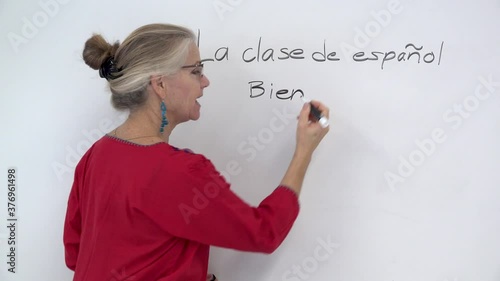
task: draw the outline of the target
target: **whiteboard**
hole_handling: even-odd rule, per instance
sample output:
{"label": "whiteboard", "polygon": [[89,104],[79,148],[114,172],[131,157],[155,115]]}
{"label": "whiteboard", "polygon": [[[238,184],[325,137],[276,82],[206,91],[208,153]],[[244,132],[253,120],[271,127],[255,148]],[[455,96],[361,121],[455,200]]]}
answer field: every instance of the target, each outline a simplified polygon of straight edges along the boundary
{"label": "whiteboard", "polygon": [[[209,59],[204,67],[211,84],[201,99],[202,113],[200,120],[177,126],[170,143],[206,155],[232,184],[232,190],[255,206],[278,185],[294,150],[296,116],[301,108],[300,95],[322,101],[331,108],[331,130],[314,154],[300,198],[301,212],[290,233],[279,249],[270,255],[212,248],[209,269],[221,280],[246,280],[437,281],[500,280],[500,148],[500,32],[500,2],[495,0],[461,1],[407,1],[403,0],[351,1],[259,1],[228,0],[192,1],[113,1],[31,0],[27,1],[0,1],[1,59],[2,92],[0,106],[2,127],[1,166],[2,184],[0,200],[0,280],[71,280],[72,272],[65,267],[62,232],[67,200],[76,163],[93,142],[125,120],[126,113],[113,110],[105,81],[81,60],[82,45],[94,32],[102,34],[108,41],[123,40],[131,31],[144,24],[166,22],[187,26],[200,34],[199,42],[202,58]],[[9,272],[10,239],[13,232],[16,242],[15,273]],[[15,167],[15,193],[9,195],[8,174]],[[9,217],[8,200],[15,195],[15,216]],[[15,230],[9,229],[9,218],[17,218]],[[229,173],[231,165],[238,165],[237,173]],[[277,127],[269,125],[271,120],[279,120]]]}

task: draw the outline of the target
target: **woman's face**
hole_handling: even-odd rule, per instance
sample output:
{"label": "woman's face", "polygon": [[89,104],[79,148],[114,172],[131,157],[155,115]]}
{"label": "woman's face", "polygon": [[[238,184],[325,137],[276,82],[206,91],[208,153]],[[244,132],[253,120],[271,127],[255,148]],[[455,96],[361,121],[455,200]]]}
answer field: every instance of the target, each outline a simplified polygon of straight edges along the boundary
{"label": "woman's face", "polygon": [[179,123],[199,119],[201,104],[196,100],[203,95],[203,89],[208,86],[210,83],[207,77],[203,75],[203,66],[194,66],[200,62],[200,56],[198,48],[193,42],[189,48],[189,53],[184,66],[192,66],[194,67],[189,67],[183,68],[177,73],[168,78],[167,83],[168,86],[165,100],[167,107],[167,118],[170,122]]}

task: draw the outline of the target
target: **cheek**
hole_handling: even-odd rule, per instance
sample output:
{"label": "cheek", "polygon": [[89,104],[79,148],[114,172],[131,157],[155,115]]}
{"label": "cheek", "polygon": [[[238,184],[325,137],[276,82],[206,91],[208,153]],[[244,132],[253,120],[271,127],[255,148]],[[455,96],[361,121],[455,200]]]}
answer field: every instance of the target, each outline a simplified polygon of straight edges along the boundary
{"label": "cheek", "polygon": [[184,98],[184,103],[183,101],[186,110],[191,111],[195,110],[195,107],[197,107],[197,99],[199,95],[197,91],[195,89],[191,88],[192,89],[186,89]]}
{"label": "cheek", "polygon": [[173,85],[172,89],[174,94],[177,101],[177,111],[182,112],[185,114],[192,111],[194,106],[197,106],[196,101],[200,94],[201,94],[199,86],[195,82],[190,79],[192,77],[182,77],[177,83]]}
{"label": "cheek", "polygon": [[201,93],[199,89],[199,88],[192,87],[190,90],[189,94],[191,102],[195,102],[197,98],[201,95]]}

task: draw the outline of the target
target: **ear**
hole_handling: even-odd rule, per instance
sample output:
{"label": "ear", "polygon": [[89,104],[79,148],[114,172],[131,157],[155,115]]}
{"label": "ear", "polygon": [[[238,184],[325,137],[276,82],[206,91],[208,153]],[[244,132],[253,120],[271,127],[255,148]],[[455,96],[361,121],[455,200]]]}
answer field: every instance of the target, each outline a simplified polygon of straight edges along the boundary
{"label": "ear", "polygon": [[166,82],[163,78],[163,76],[157,75],[155,76],[151,76],[150,80],[150,84],[154,92],[154,93],[158,95],[160,99],[164,99],[166,95],[167,88],[166,86]]}

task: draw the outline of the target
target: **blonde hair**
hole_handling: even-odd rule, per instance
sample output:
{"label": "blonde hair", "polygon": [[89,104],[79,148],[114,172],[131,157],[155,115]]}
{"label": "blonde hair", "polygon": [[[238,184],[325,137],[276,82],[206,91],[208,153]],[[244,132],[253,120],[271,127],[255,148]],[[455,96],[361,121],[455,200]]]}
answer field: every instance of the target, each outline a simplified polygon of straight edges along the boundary
{"label": "blonde hair", "polygon": [[141,106],[146,100],[147,96],[146,90],[152,75],[170,75],[176,73],[186,61],[189,50],[189,45],[196,41],[194,33],[190,30],[184,27],[168,24],[149,24],[141,27],[132,32],[120,45],[118,41],[111,45],[101,35],[95,34],[86,41],[83,53],[83,58],[86,64],[97,71],[110,57],[114,57],[114,63],[119,71],[113,75],[118,78],[108,79],[112,94],[111,98],[112,104],[116,109],[134,109]]}

